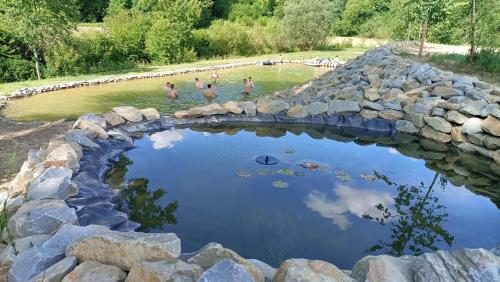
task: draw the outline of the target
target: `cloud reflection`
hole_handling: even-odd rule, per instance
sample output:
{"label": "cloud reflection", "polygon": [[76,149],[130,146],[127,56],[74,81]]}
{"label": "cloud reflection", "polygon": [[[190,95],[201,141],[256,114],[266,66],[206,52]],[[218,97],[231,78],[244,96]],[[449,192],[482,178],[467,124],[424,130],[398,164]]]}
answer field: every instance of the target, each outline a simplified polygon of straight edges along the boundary
{"label": "cloud reflection", "polygon": [[153,143],[153,148],[157,150],[166,148],[168,149],[174,147],[176,143],[180,142],[183,140],[183,136],[179,131],[173,130],[168,130],[164,131],[155,133],[148,137]]}
{"label": "cloud reflection", "polygon": [[375,206],[378,204],[383,203],[386,207],[394,204],[394,199],[389,193],[370,190],[363,190],[351,188],[350,186],[342,184],[337,184],[336,189],[334,190],[338,197],[337,200],[328,199],[327,195],[318,191],[314,191],[309,194],[305,201],[306,206],[312,210],[318,212],[323,217],[331,219],[341,230],[345,230],[352,224],[348,218],[348,212],[360,218],[365,214],[380,216],[381,212]]}

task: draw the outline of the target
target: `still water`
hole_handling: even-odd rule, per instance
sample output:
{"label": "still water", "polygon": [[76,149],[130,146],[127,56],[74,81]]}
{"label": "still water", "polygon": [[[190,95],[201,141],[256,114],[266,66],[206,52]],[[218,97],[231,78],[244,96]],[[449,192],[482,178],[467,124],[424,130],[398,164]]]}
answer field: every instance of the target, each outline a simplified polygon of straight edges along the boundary
{"label": "still water", "polygon": [[[115,189],[120,189],[120,209],[129,213],[131,219],[141,223],[144,232],[175,232],[181,239],[183,252],[192,252],[210,242],[218,242],[247,258],[256,258],[275,266],[285,259],[293,257],[325,260],[345,269],[350,269],[357,260],[369,254],[417,254],[435,249],[482,248],[492,249],[500,242],[500,191],[499,187],[500,167],[492,162],[477,156],[461,153],[452,148],[448,150],[429,151],[416,139],[397,144],[389,137],[356,137],[329,127],[308,128],[275,126],[271,127],[241,127],[173,129],[147,135],[135,142],[137,147],[121,157],[113,166],[107,180]],[[271,167],[255,163],[256,156],[266,154],[279,158],[279,163]]]}
{"label": "still water", "polygon": [[[211,72],[198,72],[167,77],[135,80],[62,90],[56,91],[21,99],[14,100],[9,103],[3,114],[13,119],[24,121],[41,120],[51,121],[66,118],[76,118],[82,114],[91,112],[96,113],[103,113],[117,106],[129,105],[141,108],[153,107],[165,114],[172,114],[176,111],[186,109],[193,106],[207,104],[208,102],[203,95]],[[328,68],[317,68],[301,65],[287,65],[264,66],[258,65],[218,71],[220,77],[215,89],[218,95],[214,102],[223,102],[231,100],[249,100],[259,96],[286,89],[307,81],[325,72]],[[167,99],[163,87],[167,81],[173,82],[178,90],[179,98],[175,100]],[[255,86],[251,95],[240,94],[243,88],[242,79],[252,76]],[[199,90],[194,87],[194,77],[200,78],[204,83],[205,89]]]}

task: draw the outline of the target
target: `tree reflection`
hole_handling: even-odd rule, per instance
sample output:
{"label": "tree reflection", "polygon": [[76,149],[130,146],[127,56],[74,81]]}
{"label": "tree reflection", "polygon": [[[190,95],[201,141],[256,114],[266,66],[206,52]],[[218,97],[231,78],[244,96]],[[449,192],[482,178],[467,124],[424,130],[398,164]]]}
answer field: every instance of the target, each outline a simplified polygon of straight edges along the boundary
{"label": "tree reflection", "polygon": [[141,231],[149,231],[153,229],[159,228],[166,224],[177,224],[175,213],[179,206],[177,201],[170,202],[163,208],[159,202],[165,196],[167,192],[161,188],[153,190],[148,189],[150,179],[142,178],[135,178],[125,181],[125,177],[127,170],[127,166],[134,163],[124,155],[121,155],[118,162],[114,163],[108,176],[107,180],[111,187],[116,189],[120,189],[118,204],[117,205],[118,209],[128,214],[130,219],[141,224]]}
{"label": "tree reflection", "polygon": [[381,240],[376,244],[368,249],[367,252],[373,252],[379,250],[384,250],[388,255],[399,256],[405,254],[407,250],[415,255],[420,255],[426,250],[437,250],[436,244],[443,241],[451,247],[455,238],[441,226],[447,219],[448,215],[445,211],[446,207],[439,203],[439,198],[433,195],[434,186],[437,184],[444,190],[447,182],[446,178],[436,173],[430,186],[426,187],[422,181],[418,186],[403,184],[398,184],[392,181],[386,176],[375,172],[376,177],[384,182],[388,185],[397,187],[398,194],[394,198],[395,202],[394,207],[395,210],[385,206],[381,203],[374,206],[383,213],[381,217],[373,217],[367,213],[363,215],[364,218],[376,221],[382,225],[391,224],[391,239],[388,243]]}

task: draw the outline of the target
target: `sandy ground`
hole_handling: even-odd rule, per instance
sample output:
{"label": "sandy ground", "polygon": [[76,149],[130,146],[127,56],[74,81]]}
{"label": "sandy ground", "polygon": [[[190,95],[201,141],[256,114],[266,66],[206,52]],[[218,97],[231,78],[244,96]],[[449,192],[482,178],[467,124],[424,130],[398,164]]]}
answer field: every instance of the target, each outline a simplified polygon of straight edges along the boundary
{"label": "sandy ground", "polygon": [[32,148],[39,148],[46,145],[53,136],[65,133],[71,127],[72,122],[61,121],[51,122],[17,122],[0,117],[0,185],[10,180],[19,170],[27,155],[28,150]]}

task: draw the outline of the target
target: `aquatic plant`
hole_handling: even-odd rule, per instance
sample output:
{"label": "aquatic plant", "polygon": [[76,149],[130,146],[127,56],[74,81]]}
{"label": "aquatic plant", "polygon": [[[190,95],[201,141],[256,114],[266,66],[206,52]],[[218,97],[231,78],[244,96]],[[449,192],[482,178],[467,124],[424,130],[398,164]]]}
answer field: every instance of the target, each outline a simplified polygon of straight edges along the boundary
{"label": "aquatic plant", "polygon": [[342,171],[338,170],[340,171],[335,171],[335,175],[337,179],[344,181],[348,181],[352,180],[351,176],[349,176],[346,172]]}
{"label": "aquatic plant", "polygon": [[287,176],[293,176],[294,174],[294,170],[289,168],[283,168],[285,169],[280,169],[275,172],[278,174],[279,174]]}
{"label": "aquatic plant", "polygon": [[272,185],[276,188],[281,188],[279,189],[288,188],[289,185],[288,182],[280,180],[278,180],[273,182],[272,181]]}
{"label": "aquatic plant", "polygon": [[247,171],[239,171],[235,174],[237,174],[237,176],[245,178],[247,178],[251,176],[251,173]]}

